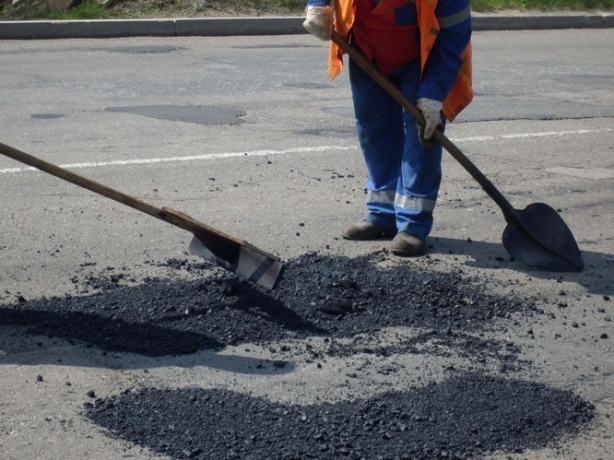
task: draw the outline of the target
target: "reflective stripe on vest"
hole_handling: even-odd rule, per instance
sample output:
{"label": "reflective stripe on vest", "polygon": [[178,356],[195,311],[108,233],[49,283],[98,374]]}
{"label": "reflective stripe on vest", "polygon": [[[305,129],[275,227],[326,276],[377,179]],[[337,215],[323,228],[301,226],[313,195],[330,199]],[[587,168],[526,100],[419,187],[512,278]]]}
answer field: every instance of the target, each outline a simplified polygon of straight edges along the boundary
{"label": "reflective stripe on vest", "polygon": [[448,16],[442,17],[437,17],[439,24],[440,28],[444,29],[452,27],[465,21],[471,17],[471,12],[469,4],[467,7],[460,11],[454,14]]}

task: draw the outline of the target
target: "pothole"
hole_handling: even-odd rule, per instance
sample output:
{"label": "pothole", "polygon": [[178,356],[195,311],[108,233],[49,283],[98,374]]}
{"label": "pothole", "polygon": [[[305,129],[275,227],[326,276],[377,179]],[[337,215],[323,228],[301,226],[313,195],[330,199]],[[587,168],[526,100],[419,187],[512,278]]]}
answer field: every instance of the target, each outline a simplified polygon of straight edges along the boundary
{"label": "pothole", "polygon": [[244,122],[241,118],[245,116],[246,112],[239,109],[210,106],[191,106],[169,105],[146,105],[142,106],[107,107],[105,111],[117,113],[124,113],[157,119],[201,124],[204,125],[236,125]]}
{"label": "pothole", "polygon": [[286,87],[305,89],[327,89],[332,88],[332,85],[312,82],[298,82],[294,83],[287,83],[283,85]]}
{"label": "pothole", "polygon": [[45,114],[32,114],[31,117],[33,119],[40,119],[44,120],[57,119],[65,117],[65,115],[63,114],[59,114],[47,113]]}
{"label": "pothole", "polygon": [[118,53],[133,54],[164,54],[173,52],[178,51],[186,50],[187,48],[175,46],[165,46],[163,45],[157,46],[151,45],[153,46],[125,46],[104,48],[100,49],[101,51]]}

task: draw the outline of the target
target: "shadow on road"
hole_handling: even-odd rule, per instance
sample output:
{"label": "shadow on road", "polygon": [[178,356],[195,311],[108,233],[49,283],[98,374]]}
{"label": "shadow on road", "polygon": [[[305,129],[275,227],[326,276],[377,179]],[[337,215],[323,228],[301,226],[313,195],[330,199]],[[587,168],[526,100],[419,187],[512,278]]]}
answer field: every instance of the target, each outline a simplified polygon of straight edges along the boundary
{"label": "shadow on road", "polygon": [[459,255],[472,257],[471,261],[465,262],[466,265],[482,269],[506,269],[528,274],[533,277],[542,279],[563,280],[576,283],[586,288],[589,293],[600,295],[614,296],[614,283],[610,282],[614,277],[614,254],[608,254],[589,251],[581,249],[585,264],[585,270],[580,273],[564,273],[543,271],[529,267],[513,259],[502,244],[440,237],[434,237],[429,241],[430,249],[430,254],[452,256]]}
{"label": "shadow on road", "polygon": [[[14,304],[0,307],[0,324],[25,327],[28,334],[53,337],[115,353],[132,353],[147,357],[190,355],[201,350],[215,350],[246,343],[267,344],[317,335],[332,338],[352,337],[358,334],[374,335],[385,328],[403,326],[429,332],[423,341],[444,340],[454,349],[467,342],[459,335],[480,331],[484,325],[518,312],[533,314],[536,310],[532,302],[524,299],[496,297],[465,279],[463,274],[454,272],[441,273],[415,269],[414,265],[402,263],[391,269],[377,265],[388,256],[381,251],[362,257],[350,258],[309,253],[287,263],[284,279],[274,292],[265,291],[226,272],[215,274],[205,270],[202,278],[190,268],[196,279],[151,279],[141,284],[120,284],[121,276],[105,274],[98,278],[88,275],[82,283],[100,291],[87,295],[54,297],[29,300],[22,297]],[[350,354],[342,347],[331,350],[331,354]],[[372,353],[381,353],[380,347],[372,347]],[[186,267],[178,264],[178,271]]]}

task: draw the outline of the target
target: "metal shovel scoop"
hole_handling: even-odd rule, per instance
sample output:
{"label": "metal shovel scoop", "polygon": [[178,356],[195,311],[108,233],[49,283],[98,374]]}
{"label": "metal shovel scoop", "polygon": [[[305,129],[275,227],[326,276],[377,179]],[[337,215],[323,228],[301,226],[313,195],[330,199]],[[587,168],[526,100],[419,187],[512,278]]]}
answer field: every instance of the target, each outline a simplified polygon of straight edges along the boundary
{"label": "metal shovel scoop", "polygon": [[[571,232],[563,220],[554,209],[544,203],[535,203],[528,206],[523,210],[516,210],[484,175],[440,130],[436,130],[432,138],[443,146],[473,177],[502,210],[507,224],[502,237],[503,244],[512,257],[531,267],[549,271],[562,272],[581,272],[584,267],[582,255]],[[364,56],[359,50],[353,47],[337,33],[333,32],[331,39],[377,82],[385,90],[414,117],[419,124],[425,125],[421,111],[409,101],[394,84],[380,73]]]}
{"label": "metal shovel scoop", "polygon": [[275,288],[281,279],[284,268],[278,257],[263,251],[244,241],[235,238],[197,221],[189,216],[167,207],[158,208],[142,201],[106,186],[98,183],[11,147],[0,143],[0,153],[13,159],[34,167],[64,180],[109,198],[183,229],[192,232],[194,236],[189,248],[191,252],[217,264],[229,271],[234,272],[246,279],[269,289]]}

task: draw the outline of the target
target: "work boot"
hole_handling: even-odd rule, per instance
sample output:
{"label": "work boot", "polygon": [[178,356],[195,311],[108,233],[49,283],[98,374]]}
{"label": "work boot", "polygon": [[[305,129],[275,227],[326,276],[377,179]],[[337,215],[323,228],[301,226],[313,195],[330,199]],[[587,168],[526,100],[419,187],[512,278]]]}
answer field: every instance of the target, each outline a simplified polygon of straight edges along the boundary
{"label": "work boot", "polygon": [[417,256],[425,254],[425,239],[406,232],[399,232],[392,241],[390,248],[393,254],[400,256]]}
{"label": "work boot", "polygon": [[375,224],[369,221],[363,221],[359,223],[352,225],[342,232],[343,238],[350,240],[372,240],[384,238],[392,238],[396,233],[396,229],[388,229]]}

